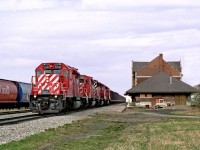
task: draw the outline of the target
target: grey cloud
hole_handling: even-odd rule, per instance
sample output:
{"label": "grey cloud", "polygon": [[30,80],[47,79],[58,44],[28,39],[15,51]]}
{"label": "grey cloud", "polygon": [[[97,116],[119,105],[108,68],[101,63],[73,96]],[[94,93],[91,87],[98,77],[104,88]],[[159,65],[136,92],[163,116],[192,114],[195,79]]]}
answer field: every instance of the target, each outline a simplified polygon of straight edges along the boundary
{"label": "grey cloud", "polygon": [[50,9],[63,7],[67,7],[69,9],[75,8],[79,6],[80,4],[80,0],[72,0],[74,1],[68,0],[9,0],[3,1],[5,0],[0,0],[1,5],[0,6],[0,11],[15,11],[13,12],[20,11],[33,10]]}

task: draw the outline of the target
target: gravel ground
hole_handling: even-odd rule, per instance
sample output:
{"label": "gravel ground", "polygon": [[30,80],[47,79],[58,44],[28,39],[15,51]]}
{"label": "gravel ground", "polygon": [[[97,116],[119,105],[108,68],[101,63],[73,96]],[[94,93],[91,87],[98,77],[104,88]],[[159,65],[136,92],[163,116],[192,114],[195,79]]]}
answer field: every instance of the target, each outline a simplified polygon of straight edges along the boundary
{"label": "gravel ground", "polygon": [[15,140],[20,140],[28,136],[45,131],[46,129],[55,128],[62,126],[65,124],[69,124],[73,122],[74,121],[83,119],[87,118],[91,115],[96,113],[107,112],[107,113],[112,112],[122,112],[125,107],[125,105],[123,104],[116,104],[118,105],[113,105],[99,108],[86,110],[84,111],[67,114],[63,116],[57,116],[46,118],[30,121],[25,122],[18,124],[4,126],[0,126],[0,144],[2,144]]}

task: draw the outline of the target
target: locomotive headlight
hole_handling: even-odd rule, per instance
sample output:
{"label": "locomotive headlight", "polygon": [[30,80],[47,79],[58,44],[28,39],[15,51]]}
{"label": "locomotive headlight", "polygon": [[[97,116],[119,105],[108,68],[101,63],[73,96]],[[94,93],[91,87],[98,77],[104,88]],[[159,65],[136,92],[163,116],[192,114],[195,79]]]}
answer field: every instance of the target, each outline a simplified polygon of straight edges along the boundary
{"label": "locomotive headlight", "polygon": [[34,95],[34,98],[36,98],[36,95]]}
{"label": "locomotive headlight", "polygon": [[55,99],[56,98],[59,96],[55,95]]}

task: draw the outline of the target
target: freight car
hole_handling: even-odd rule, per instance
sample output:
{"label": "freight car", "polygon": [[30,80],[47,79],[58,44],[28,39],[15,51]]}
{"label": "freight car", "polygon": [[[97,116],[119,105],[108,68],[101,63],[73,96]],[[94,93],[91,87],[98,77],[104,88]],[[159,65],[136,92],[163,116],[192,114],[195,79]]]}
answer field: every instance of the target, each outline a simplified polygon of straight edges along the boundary
{"label": "freight car", "polygon": [[32,112],[43,113],[57,113],[65,111],[74,109],[78,109],[97,106],[102,106],[110,104],[110,89],[105,85],[89,76],[85,75],[81,75],[76,68],[68,66],[63,63],[41,63],[35,70],[35,76],[32,77],[32,91],[30,97],[30,108]]}
{"label": "freight car", "polygon": [[1,109],[6,108],[16,108],[25,107],[29,107],[29,98],[31,85],[30,83],[26,83],[22,82],[8,80],[2,79],[0,79],[0,107]]}
{"label": "freight car", "polygon": [[110,93],[111,101],[109,102],[114,103],[125,103],[126,101],[125,97],[116,92],[115,92],[111,90]]}

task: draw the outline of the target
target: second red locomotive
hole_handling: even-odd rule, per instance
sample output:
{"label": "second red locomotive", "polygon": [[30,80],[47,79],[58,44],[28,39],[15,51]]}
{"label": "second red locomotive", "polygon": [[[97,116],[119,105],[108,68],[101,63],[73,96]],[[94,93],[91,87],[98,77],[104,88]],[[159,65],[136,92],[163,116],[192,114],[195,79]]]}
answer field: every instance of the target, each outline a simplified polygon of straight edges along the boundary
{"label": "second red locomotive", "polygon": [[110,102],[110,90],[108,87],[89,76],[85,75],[81,75],[76,68],[68,66],[63,63],[42,63],[37,67],[35,71],[36,75],[32,77],[32,91],[30,97],[30,108],[32,112],[43,113],[57,113],[65,111],[72,109],[76,109],[89,107],[98,106],[108,105]]}

